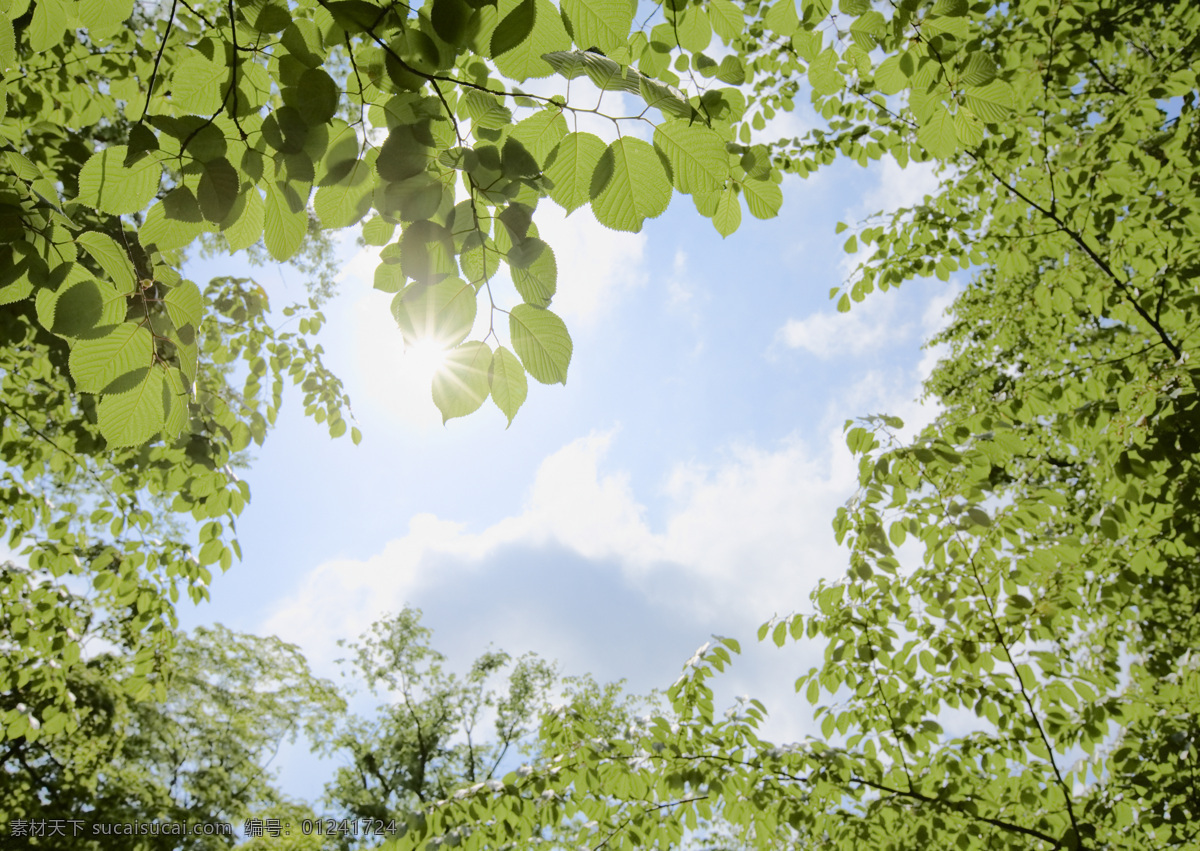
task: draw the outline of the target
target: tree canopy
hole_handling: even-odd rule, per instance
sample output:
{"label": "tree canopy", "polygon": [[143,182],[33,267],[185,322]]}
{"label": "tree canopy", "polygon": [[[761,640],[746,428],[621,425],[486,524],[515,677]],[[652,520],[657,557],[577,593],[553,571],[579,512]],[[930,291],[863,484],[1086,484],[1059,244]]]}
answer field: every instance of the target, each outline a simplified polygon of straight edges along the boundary
{"label": "tree canopy", "polygon": [[[233,561],[233,522],[249,495],[232,471],[238,452],[267,434],[289,375],[334,437],[347,432],[344,395],[308,338],[323,321],[314,300],[295,333],[272,330],[264,291],[250,280],[221,279],[202,289],[181,276],[185,249],[203,237],[237,251],[261,242],[277,261],[296,255],[311,227],[352,227],[382,252],[374,286],[389,293],[400,333],[452,347],[431,392],[445,418],[471,414],[490,397],[511,422],[534,380],[565,383],[572,351],[569,332],[551,309],[561,263],[537,231],[538,203],[590,209],[602,225],[636,231],[683,192],[722,235],[780,209],[783,174],[806,176],[839,159],[937,162],[943,182],[921,205],[855,225],[845,247],[867,257],[836,297],[840,309],[918,276],[960,277],[942,360],[926,386],[941,412],[911,439],[892,416],[847,424],[847,445],[860,459],[860,491],[833,522],[851,557],[848,576],[814,591],[811,610],[765,625],[761,637],[824,642],[825,663],[796,680],[821,719],[823,737],[784,747],[758,740],[763,707],[752,700],[716,715],[709,680],[739,649],[731,638],[702,647],[672,690],[673,713],[623,731],[598,731],[585,714],[558,712],[542,724],[544,758],[526,771],[431,805],[393,845],[489,847],[551,840],[546,825],[574,824],[587,847],[673,846],[704,822],[721,821],[751,847],[1135,848],[1194,844],[1198,618],[1196,368],[1200,212],[1196,112],[1200,11],[1191,4],[1097,0],[904,0],[879,6],[864,0],[669,0],[642,11],[624,0],[434,0],[419,7],[363,0],[268,0],[159,4],[0,0],[0,60],[6,92],[0,205],[5,528],[31,568],[3,572],[1,615],[13,649],[2,664],[5,735],[30,740],[78,722],[65,699],[81,617],[49,577],[85,577],[141,648],[131,690],[147,692],[179,583],[201,598],[212,566]],[[636,114],[612,116],[609,138],[577,129],[600,91],[627,94]],[[803,135],[775,142],[755,131],[808,96],[817,119]],[[469,339],[481,305],[489,318],[483,339]],[[30,664],[55,654],[63,668]]]}

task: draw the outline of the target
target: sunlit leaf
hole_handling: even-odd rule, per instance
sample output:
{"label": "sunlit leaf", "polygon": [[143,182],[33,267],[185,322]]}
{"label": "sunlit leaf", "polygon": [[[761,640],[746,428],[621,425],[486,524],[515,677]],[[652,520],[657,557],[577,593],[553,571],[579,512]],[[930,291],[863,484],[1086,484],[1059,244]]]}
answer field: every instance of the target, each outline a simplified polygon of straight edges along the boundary
{"label": "sunlit leaf", "polygon": [[563,321],[551,311],[522,304],[514,307],[510,313],[510,332],[513,348],[527,372],[543,384],[565,383],[572,352],[572,341]]}

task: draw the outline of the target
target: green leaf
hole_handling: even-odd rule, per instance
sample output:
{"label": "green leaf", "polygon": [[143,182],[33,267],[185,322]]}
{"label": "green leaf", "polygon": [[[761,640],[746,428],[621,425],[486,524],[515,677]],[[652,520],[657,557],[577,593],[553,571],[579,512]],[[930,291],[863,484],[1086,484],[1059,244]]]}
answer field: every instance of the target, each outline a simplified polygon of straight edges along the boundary
{"label": "green leaf", "polygon": [[582,48],[596,47],[606,53],[611,53],[625,45],[633,19],[636,4],[627,0],[562,0],[561,8],[570,20],[572,33],[575,43]]}
{"label": "green leaf", "polygon": [[1011,85],[998,79],[982,86],[969,86],[964,90],[965,102],[972,113],[987,123],[998,123],[1007,119],[1015,107],[1015,97]]}
{"label": "green leaf", "polygon": [[17,61],[15,48],[16,42],[12,22],[5,14],[0,14],[0,72],[15,66]]}
{"label": "green leaf", "polygon": [[151,207],[139,232],[139,239],[144,246],[155,245],[159,250],[183,247],[195,239],[204,229],[198,205],[188,186],[179,186]]}
{"label": "green leaf", "polygon": [[444,424],[451,418],[469,415],[478,409],[490,394],[489,373],[492,361],[492,353],[487,344],[479,341],[468,341],[447,352],[443,362],[434,375],[432,389],[434,403],[442,414]]}
{"label": "green leaf", "polygon": [[737,37],[743,34],[745,27],[744,14],[741,6],[727,0],[709,0],[708,7],[709,16],[713,30],[727,44]]}
{"label": "green leaf", "polygon": [[854,43],[868,52],[874,49],[887,30],[887,24],[883,16],[879,11],[873,10],[864,13],[852,22],[849,29]]}
{"label": "green leaf", "polygon": [[193,282],[185,280],[169,290],[163,300],[172,324],[178,329],[190,326],[195,329],[199,329],[203,317],[204,303],[203,298],[198,286]]}
{"label": "green leaf", "polygon": [[[520,81],[533,77],[547,77],[554,71],[542,56],[546,54],[570,49],[571,41],[558,10],[549,0],[536,0],[535,20],[532,31],[525,39],[501,55],[493,54],[498,71],[514,80]],[[499,9],[507,10],[512,0],[500,0]],[[531,0],[522,0],[522,4],[531,2]]]}
{"label": "green leaf", "polygon": [[26,299],[33,292],[36,282],[39,286],[45,283],[47,264],[36,247],[29,243],[22,241],[6,246],[0,243],[0,304],[9,304]]}
{"label": "green leaf", "polygon": [[985,52],[973,52],[968,57],[965,65],[960,72],[959,81],[961,85],[980,87],[985,86],[993,81],[997,74],[997,67],[995,61]]}
{"label": "green leaf", "polygon": [[684,49],[693,53],[698,53],[704,50],[711,41],[712,31],[708,16],[702,5],[689,5],[682,7],[682,12],[678,12],[675,30],[679,45]]}
{"label": "green leaf", "polygon": [[51,329],[57,335],[70,338],[81,337],[97,329],[120,325],[125,319],[127,308],[125,295],[118,292],[111,284],[88,278],[66,284],[53,295]]}
{"label": "green leaf", "polygon": [[263,238],[265,209],[263,199],[257,187],[252,186],[247,188],[245,195],[246,200],[241,215],[223,231],[232,252],[248,248]]}
{"label": "green leaf", "polygon": [[802,20],[807,23],[814,26],[823,21],[829,13],[832,7],[832,0],[802,0],[801,4],[802,12]]}
{"label": "green leaf", "polygon": [[471,331],[477,313],[477,293],[473,287],[456,278],[451,278],[434,285],[413,284],[394,299],[392,311],[406,342],[410,344],[431,340],[446,348],[460,344]]}
{"label": "green leaf", "polygon": [[741,205],[735,187],[731,185],[717,193],[716,208],[711,216],[715,229],[725,238],[737,230],[741,221]]}
{"label": "green leaf", "polygon": [[519,142],[532,154],[540,165],[544,163],[549,155],[568,132],[568,126],[560,108],[552,106],[542,109],[519,122],[510,133],[510,138]]}
{"label": "green leaf", "polygon": [[845,84],[844,76],[837,70],[838,60],[838,54],[831,48],[827,48],[809,65],[808,74],[808,79],[815,94],[820,95],[831,95],[841,91]]}
{"label": "green leaf", "polygon": [[960,17],[967,14],[969,6],[968,0],[937,0],[933,7],[932,12],[937,15],[956,17]]}
{"label": "green leaf", "polygon": [[954,124],[956,136],[960,143],[967,147],[977,146],[982,141],[984,134],[984,126],[972,112],[964,107],[960,107],[954,115]]}
{"label": "green leaf", "polygon": [[492,34],[490,44],[492,58],[498,57],[514,49],[527,39],[533,32],[537,7],[535,0],[521,0],[500,22]]}
{"label": "green leaf", "polygon": [[431,149],[415,137],[413,126],[399,125],[392,128],[387,139],[381,147],[375,167],[380,178],[385,181],[400,182],[425,171],[430,162]]}
{"label": "green leaf", "polygon": [[923,122],[918,131],[918,140],[922,146],[934,156],[940,158],[948,158],[953,156],[958,149],[958,142],[953,119],[945,105],[938,103],[927,119]]}
{"label": "green leaf", "polygon": [[589,51],[575,51],[550,52],[543,57],[559,75],[569,80],[585,75],[600,91],[624,91],[633,94],[639,93],[642,75],[634,69],[626,67],[605,56]]}
{"label": "green leaf", "polygon": [[640,230],[646,218],[658,217],[667,207],[671,197],[671,185],[657,153],[648,143],[633,137],[622,137],[609,145],[597,168],[597,173],[604,169],[606,157],[611,159],[611,175],[597,195],[593,189],[592,209],[598,221],[611,229],[636,232]]}
{"label": "green leaf", "polygon": [[782,192],[779,185],[770,181],[750,180],[745,180],[740,185],[744,194],[749,212],[755,217],[761,219],[768,219],[777,215],[783,200]]}
{"label": "green leaf", "polygon": [[120,377],[150,366],[154,349],[153,338],[149,329],[136,323],[124,322],[106,335],[98,338],[80,340],[72,348],[69,361],[70,372],[80,392],[99,393]]}
{"label": "green leaf", "polygon": [[77,234],[76,240],[108,275],[110,279],[120,293],[128,294],[133,292],[136,284],[134,267],[125,249],[105,233],[95,231]]}
{"label": "green leaf", "polygon": [[308,226],[307,212],[303,208],[294,211],[281,189],[272,182],[266,186],[267,194],[264,215],[264,241],[270,255],[276,260],[281,262],[289,259],[298,251],[304,240]]}
{"label": "green leaf", "polygon": [[551,155],[545,167],[545,175],[551,182],[551,198],[569,213],[586,203],[593,197],[591,189],[596,168],[606,150],[606,146],[599,137],[586,133],[570,133],[565,136]]}
{"label": "green leaf", "polygon": [[799,27],[800,23],[795,4],[795,0],[776,0],[764,17],[764,23],[768,29],[785,39],[790,39]]}
{"label": "green leaf", "polygon": [[301,75],[296,87],[299,96],[295,105],[304,121],[311,126],[328,123],[334,118],[341,94],[333,78],[321,68],[309,68]]}
{"label": "green leaf", "polygon": [[525,303],[539,307],[548,307],[556,291],[557,267],[555,256],[550,246],[540,239],[530,238],[511,249],[508,254],[512,278],[515,287]]}
{"label": "green leaf", "polygon": [[499,268],[500,252],[492,239],[479,231],[470,232],[463,242],[459,257],[462,271],[468,282],[476,285],[494,275]]}
{"label": "green leaf", "polygon": [[478,21],[471,6],[463,0],[433,0],[430,16],[430,20],[435,33],[444,41],[457,47],[466,46]]}
{"label": "green leaf", "polygon": [[452,235],[448,229],[431,221],[423,220],[411,224],[404,228],[401,236],[400,247],[401,266],[405,275],[422,284],[431,284],[458,271],[453,255],[453,244]]}
{"label": "green leaf", "polygon": [[680,121],[666,121],[657,126],[654,136],[654,145],[665,154],[671,166],[675,188],[685,193],[708,192],[723,186],[729,174],[729,159],[724,142],[719,134],[704,125]]}
{"label": "green leaf", "polygon": [[538,381],[545,384],[565,383],[572,352],[572,341],[564,323],[558,316],[548,310],[522,304],[514,307],[510,313],[510,334],[513,348],[527,371]]}
{"label": "green leaf", "polygon": [[168,440],[172,440],[182,432],[188,421],[189,403],[188,383],[179,369],[172,367],[165,370],[163,385],[163,398],[164,416],[163,437]]}
{"label": "green leaf", "polygon": [[526,398],[528,390],[525,370],[517,356],[505,347],[501,346],[496,349],[491,362],[488,379],[492,400],[506,416],[509,426]]}
{"label": "green leaf", "polygon": [[116,145],[92,155],[83,166],[79,175],[79,194],[76,200],[109,214],[120,215],[142,211],[152,200],[158,189],[162,173],[162,164],[148,155],[128,168],[123,164],[128,150],[122,145]]}
{"label": "green leaf", "polygon": [[202,172],[196,194],[197,201],[203,217],[210,222],[218,223],[224,221],[229,215],[237,200],[241,186],[238,172],[226,158],[219,157],[204,163]]}
{"label": "green leaf", "polygon": [[497,97],[488,93],[475,90],[467,90],[462,97],[462,103],[474,126],[492,129],[500,129],[506,127],[512,123],[512,112],[500,102]]}
{"label": "green leaf", "polygon": [[120,30],[133,13],[134,0],[78,0],[77,13],[81,24],[87,29],[94,42],[99,43],[106,40]]}
{"label": "green leaf", "polygon": [[874,79],[876,89],[886,95],[895,95],[909,86],[909,78],[902,69],[899,55],[893,55],[884,60],[875,71]]}
{"label": "green leaf", "polygon": [[63,0],[41,0],[33,6],[33,14],[28,31],[31,49],[36,53],[45,53],[60,43],[64,32],[68,25],[68,12]]}
{"label": "green leaf", "polygon": [[98,425],[110,447],[123,447],[142,445],[163,430],[165,425],[164,395],[170,395],[169,385],[164,381],[165,371],[158,367],[151,367],[133,388],[120,393],[104,395],[97,407]]}
{"label": "green leaf", "polygon": [[370,211],[376,183],[374,166],[369,161],[356,159],[350,166],[349,172],[336,183],[319,187],[313,200],[314,211],[324,227],[332,229],[347,227],[361,220]]}
{"label": "green leaf", "polygon": [[386,220],[379,216],[375,216],[363,223],[362,228],[363,241],[368,245],[381,246],[385,245],[391,240],[395,230],[395,224]]}
{"label": "green leaf", "polygon": [[173,103],[181,112],[207,116],[215,114],[221,108],[223,99],[222,83],[229,79],[229,72],[223,61],[219,62],[206,56],[197,50],[189,50],[175,65],[171,85],[171,97]]}

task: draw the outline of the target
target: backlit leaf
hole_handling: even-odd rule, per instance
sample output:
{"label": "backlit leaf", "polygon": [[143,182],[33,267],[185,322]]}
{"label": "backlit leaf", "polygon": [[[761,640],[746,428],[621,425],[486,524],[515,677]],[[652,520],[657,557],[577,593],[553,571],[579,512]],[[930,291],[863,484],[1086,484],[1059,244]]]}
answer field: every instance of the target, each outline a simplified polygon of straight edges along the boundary
{"label": "backlit leaf", "polygon": [[565,136],[551,155],[545,167],[545,174],[552,184],[551,197],[569,213],[591,200],[591,190],[594,174],[606,147],[599,137],[586,133],[570,133]]}
{"label": "backlit leaf", "polygon": [[[545,54],[570,49],[571,43],[558,10],[550,0],[521,0],[521,4],[536,5],[532,30],[527,37],[500,55],[493,54],[498,70],[513,80],[520,81],[533,77],[544,77],[551,74],[552,70],[548,63],[542,58]],[[500,0],[499,7],[507,12],[512,0]]]}
{"label": "backlit leaf", "polygon": [[76,235],[76,241],[101,267],[120,293],[129,294],[135,290],[135,272],[131,261],[125,249],[105,233],[95,231],[90,231]]}
{"label": "backlit leaf", "polygon": [[179,109],[185,112],[205,116],[215,114],[221,107],[223,98],[222,83],[229,79],[229,72],[223,61],[216,61],[195,50],[191,50],[175,66],[171,87],[172,100]]}
{"label": "backlit leaf", "polygon": [[148,327],[132,322],[124,322],[102,337],[79,340],[73,347],[70,354],[70,370],[78,391],[98,394],[119,377],[150,366],[153,349],[153,339]]}
{"label": "backlit leaf", "polygon": [[123,164],[128,150],[125,146],[116,145],[92,155],[83,166],[79,175],[79,194],[77,200],[103,212],[118,215],[142,211],[150,203],[158,189],[162,173],[162,165],[150,155],[127,167]]}
{"label": "backlit leaf", "polygon": [[810,65],[808,71],[808,80],[814,92],[819,95],[831,95],[841,91],[845,84],[844,76],[837,70],[838,60],[838,54],[831,48],[826,48]]}
{"label": "backlit leaf", "polygon": [[466,338],[474,324],[477,308],[477,294],[473,287],[456,278],[451,278],[431,286],[418,284],[409,286],[394,300],[392,312],[407,343],[411,344],[431,340],[445,347],[456,346]]}
{"label": "backlit leaf", "polygon": [[629,0],[562,0],[561,8],[570,20],[575,43],[582,48],[596,47],[608,54],[625,44],[634,15],[635,4]]}
{"label": "backlit leaf", "polygon": [[514,307],[510,313],[510,334],[513,348],[527,371],[538,381],[545,384],[565,383],[572,352],[572,341],[563,321],[551,311],[522,304]]}
{"label": "backlit leaf", "polygon": [[308,223],[307,214],[304,209],[294,211],[280,188],[273,183],[267,185],[267,194],[264,213],[264,242],[271,256],[278,261],[285,261],[294,255],[299,249],[307,232]]}
{"label": "backlit leaf", "polygon": [[665,153],[671,166],[674,185],[681,192],[690,193],[711,191],[723,185],[729,173],[728,155],[720,135],[704,125],[679,121],[669,121],[659,124],[655,131],[654,140],[655,147]]}
{"label": "backlit leaf", "polygon": [[492,35],[490,44],[492,57],[498,57],[515,48],[528,38],[533,31],[537,9],[535,0],[521,0],[518,4],[501,19]]}
{"label": "backlit leaf", "polygon": [[480,407],[489,394],[489,373],[492,361],[492,353],[487,344],[479,341],[468,341],[447,352],[443,361],[433,377],[432,390],[433,399],[442,415],[444,423],[451,418],[469,415]]}
{"label": "backlit leaf", "polygon": [[952,116],[944,105],[938,104],[929,117],[922,124],[918,131],[918,139],[923,147],[933,155],[940,158],[952,157],[958,148],[958,141]]}
{"label": "backlit leaf", "polygon": [[[651,146],[640,139],[626,136],[613,142],[606,151],[612,162],[612,174],[592,202],[593,212],[600,223],[612,229],[635,232],[640,230],[645,219],[657,217],[667,208],[671,197],[671,186],[659,156]],[[605,167],[603,156],[597,169]]]}
{"label": "backlit leaf", "polygon": [[198,286],[190,281],[184,281],[168,291],[163,300],[172,323],[178,330],[190,325],[193,329],[199,329],[203,317],[204,305],[203,298]]}
{"label": "backlit leaf", "polygon": [[528,390],[525,369],[516,355],[501,345],[494,352],[489,371],[489,384],[491,396],[495,404],[505,415],[510,425],[517,412],[525,400]]}
{"label": "backlit leaf", "polygon": [[544,163],[551,152],[567,134],[568,126],[561,109],[548,107],[538,111],[518,123],[510,133],[510,138],[520,142],[536,159],[539,164]]}
{"label": "backlit leaf", "polygon": [[[557,266],[554,253],[549,245],[539,239],[531,238],[511,249],[508,255],[513,283],[525,303],[544,308],[549,305],[556,291],[557,273]],[[519,258],[514,260],[514,254],[519,254]]]}
{"label": "backlit leaf", "polygon": [[780,186],[774,182],[763,180],[745,180],[740,185],[746,200],[747,207],[752,215],[760,219],[768,219],[777,215],[783,201],[782,192]]}
{"label": "backlit leaf", "polygon": [[1006,119],[1015,107],[1015,98],[1011,85],[1001,80],[995,80],[982,86],[968,86],[964,91],[966,106],[978,117],[987,123],[997,123]]}
{"label": "backlit leaf", "polygon": [[166,389],[165,370],[158,367],[149,368],[134,387],[119,393],[105,394],[97,407],[98,423],[102,434],[111,447],[137,446],[149,440],[165,428],[164,393]]}

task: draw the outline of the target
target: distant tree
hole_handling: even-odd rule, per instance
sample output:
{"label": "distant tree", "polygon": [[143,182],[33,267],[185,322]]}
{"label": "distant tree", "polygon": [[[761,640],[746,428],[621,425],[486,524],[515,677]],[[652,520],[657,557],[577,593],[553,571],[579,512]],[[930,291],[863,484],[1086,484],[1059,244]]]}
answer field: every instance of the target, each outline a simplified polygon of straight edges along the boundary
{"label": "distant tree", "polygon": [[[661,708],[656,696],[627,695],[621,683],[598,684],[589,675],[559,679],[554,665],[529,653],[515,660],[500,650],[489,651],[477,658],[463,676],[446,670],[446,657],[431,647],[432,631],[420,624],[420,609],[407,608],[374,624],[358,643],[350,643],[349,675],[363,679],[373,695],[388,699],[371,717],[350,716],[324,744],[327,751],[349,756],[350,764],[340,768],[325,790],[334,821],[344,818],[364,824],[384,825],[384,834],[407,831],[409,822],[440,801],[494,793],[504,788],[501,778],[515,770],[519,776],[529,769],[514,767],[520,762],[533,763],[545,755],[537,731],[552,701],[602,737],[625,734],[640,716]],[[547,840],[572,845],[575,829],[547,824]],[[346,844],[378,845],[378,837],[354,837],[347,826]]]}
{"label": "distant tree", "polygon": [[[269,765],[282,742],[303,733],[314,736],[332,724],[344,707],[331,684],[311,676],[304,658],[295,647],[277,639],[234,633],[220,625],[179,636],[163,701],[131,699],[123,682],[134,675],[132,658],[120,648],[98,654],[71,669],[68,694],[81,720],[78,730],[15,738],[0,745],[0,807],[6,835],[30,848],[94,851],[103,849],[143,851],[214,851],[233,847],[237,837],[230,833],[175,835],[126,835],[107,832],[101,825],[158,824],[186,825],[190,831],[224,822],[240,832],[245,817],[264,808],[283,805]],[[18,826],[68,821],[63,836],[44,829],[41,836],[32,836]],[[36,714],[36,707],[3,706],[7,710]]]}
{"label": "distant tree", "polygon": [[[420,624],[420,610],[408,608],[375,623],[359,642],[350,642],[349,675],[363,679],[372,695],[387,699],[372,717],[351,716],[326,743],[327,748],[349,756],[351,764],[339,769],[326,794],[331,806],[353,818],[395,820],[451,795],[460,785],[489,782],[507,757],[517,755],[528,738],[557,678],[553,665],[531,654],[514,661],[503,651],[488,651],[473,662],[464,676],[445,670],[445,657],[430,646],[431,630]],[[507,668],[506,689],[497,692],[490,683]]]}

